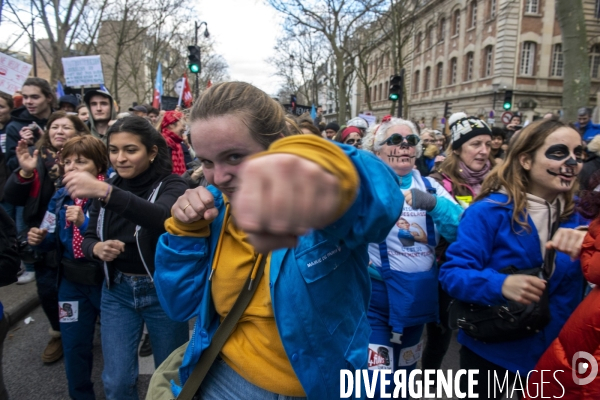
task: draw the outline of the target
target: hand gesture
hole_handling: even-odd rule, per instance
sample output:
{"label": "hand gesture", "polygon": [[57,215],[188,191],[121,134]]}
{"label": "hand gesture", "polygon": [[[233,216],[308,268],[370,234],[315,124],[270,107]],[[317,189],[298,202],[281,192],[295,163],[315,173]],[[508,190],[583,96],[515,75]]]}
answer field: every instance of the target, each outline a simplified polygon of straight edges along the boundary
{"label": "hand gesture", "polygon": [[274,249],[295,247],[298,235],[303,235],[310,229],[321,229],[332,223],[337,216],[341,200],[339,180],[316,163],[295,155],[285,154],[271,154],[246,161],[240,168],[239,177],[239,186],[232,200],[233,210],[236,220],[236,225],[247,233],[250,242],[259,253],[266,253]]}
{"label": "hand gesture", "polygon": [[98,258],[103,261],[108,262],[112,261],[117,258],[120,253],[124,252],[125,248],[125,244],[121,241],[117,240],[108,240],[104,242],[99,242],[94,246],[93,251],[94,256]]}
{"label": "hand gesture", "polygon": [[546,243],[546,249],[552,249],[568,254],[572,260],[576,260],[580,255],[584,239],[587,233],[588,232],[573,229],[559,228],[556,232],[551,240]]}
{"label": "hand gesture", "polygon": [[203,219],[211,221],[218,216],[218,211],[215,207],[214,202],[214,197],[210,191],[202,186],[197,188],[187,190],[175,203],[172,208],[172,215],[178,220],[184,223],[191,223]]}
{"label": "hand gesture", "polygon": [[82,226],[85,221],[85,216],[81,207],[76,205],[69,206],[65,205],[66,211],[66,220],[76,225],[78,228]]}
{"label": "hand gesture", "polygon": [[541,296],[546,286],[546,281],[536,277],[527,275],[516,274],[514,275],[509,275],[505,280],[502,286],[502,294],[506,299],[515,301],[527,305],[533,302],[539,302]]}
{"label": "hand gesture", "polygon": [[20,166],[24,173],[29,174],[33,173],[37,166],[39,150],[35,150],[32,155],[29,153],[28,144],[26,140],[20,140],[17,145],[16,150],[15,148],[17,158]]}
{"label": "hand gesture", "polygon": [[28,145],[33,145],[35,141],[35,137],[33,132],[29,126],[24,126],[19,132],[21,139],[22,140],[26,141]]}
{"label": "hand gesture", "polygon": [[80,199],[87,198],[101,198],[105,197],[109,189],[110,184],[98,180],[98,179],[88,172],[82,171],[72,171],[65,175],[63,179],[63,183],[71,197]]}
{"label": "hand gesture", "polygon": [[38,246],[43,241],[46,236],[48,232],[47,229],[41,229],[33,227],[34,228],[31,228],[27,235],[27,240],[29,245],[34,246]]}

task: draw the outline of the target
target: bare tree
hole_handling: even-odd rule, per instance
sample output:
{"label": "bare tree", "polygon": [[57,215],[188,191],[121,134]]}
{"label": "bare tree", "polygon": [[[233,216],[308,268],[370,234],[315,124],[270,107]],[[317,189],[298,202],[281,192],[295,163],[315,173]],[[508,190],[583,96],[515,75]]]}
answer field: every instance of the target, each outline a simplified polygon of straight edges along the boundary
{"label": "bare tree", "polygon": [[565,0],[556,0],[556,14],[561,28],[564,65],[563,90],[563,100],[564,118],[569,121],[574,121],[577,117],[577,108],[589,104],[590,84],[590,73],[588,57],[588,52],[587,33],[582,0],[569,1]]}
{"label": "bare tree", "polygon": [[375,11],[384,4],[384,0],[325,0],[315,5],[310,5],[306,2],[301,0],[269,0],[269,4],[286,17],[284,25],[291,28],[296,27],[301,27],[322,35],[328,43],[333,56],[335,68],[335,79],[338,104],[338,120],[345,121],[347,113],[346,106],[348,104],[349,80],[354,71],[355,41],[353,37],[354,32],[367,24],[375,15]]}

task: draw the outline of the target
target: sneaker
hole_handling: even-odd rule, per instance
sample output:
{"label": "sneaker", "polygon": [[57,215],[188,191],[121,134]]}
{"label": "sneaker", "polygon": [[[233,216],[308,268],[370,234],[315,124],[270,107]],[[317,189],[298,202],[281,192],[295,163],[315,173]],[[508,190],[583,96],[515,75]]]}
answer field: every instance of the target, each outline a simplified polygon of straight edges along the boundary
{"label": "sneaker", "polygon": [[35,281],[35,272],[31,271],[24,271],[22,275],[18,277],[17,285],[21,285],[26,284]]}
{"label": "sneaker", "polygon": [[142,343],[139,350],[139,356],[141,357],[145,357],[149,356],[153,354],[153,351],[151,345],[149,334],[144,334],[143,338]]}
{"label": "sneaker", "polygon": [[52,337],[48,343],[42,355],[42,361],[45,363],[52,363],[57,361],[63,357],[63,350],[61,337]]}

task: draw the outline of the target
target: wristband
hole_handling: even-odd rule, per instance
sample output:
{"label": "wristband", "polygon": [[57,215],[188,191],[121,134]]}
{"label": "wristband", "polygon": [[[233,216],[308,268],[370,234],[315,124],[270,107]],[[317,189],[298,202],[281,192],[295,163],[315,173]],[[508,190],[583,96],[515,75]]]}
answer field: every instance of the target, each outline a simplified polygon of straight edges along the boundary
{"label": "wristband", "polygon": [[28,175],[27,176],[21,168],[19,171],[19,175],[24,179],[30,179],[34,177],[34,172],[32,172]]}

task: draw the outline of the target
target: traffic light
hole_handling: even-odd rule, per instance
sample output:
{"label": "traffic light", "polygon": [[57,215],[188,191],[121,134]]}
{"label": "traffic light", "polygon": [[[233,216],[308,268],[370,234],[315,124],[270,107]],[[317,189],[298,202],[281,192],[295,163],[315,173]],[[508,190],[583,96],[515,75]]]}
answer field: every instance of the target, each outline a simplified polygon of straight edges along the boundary
{"label": "traffic light", "polygon": [[512,108],[513,96],[513,91],[511,90],[506,90],[505,93],[503,105],[503,109],[508,110],[509,110]]}
{"label": "traffic light", "polygon": [[389,94],[388,99],[392,101],[397,101],[402,95],[402,88],[403,84],[401,75],[394,75],[390,77],[390,79]]}
{"label": "traffic light", "polygon": [[449,102],[445,102],[444,113],[444,117],[447,118],[451,115],[451,105],[453,105]]}
{"label": "traffic light", "polygon": [[201,54],[199,46],[188,46],[188,52],[189,50],[188,59],[188,67],[191,73],[198,74],[201,70]]}
{"label": "traffic light", "polygon": [[292,94],[290,104],[291,104],[292,114],[295,114],[296,112],[297,101],[296,96],[295,94]]}

